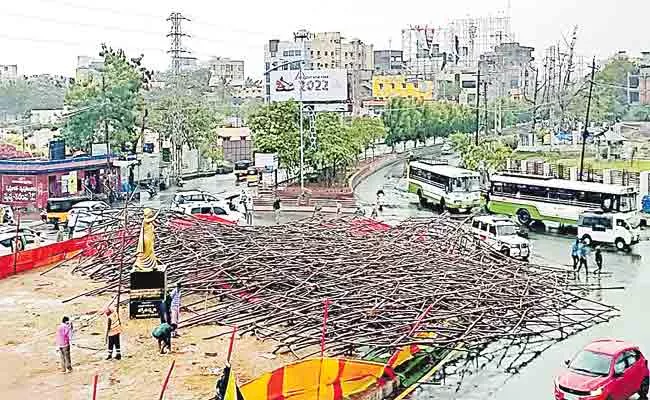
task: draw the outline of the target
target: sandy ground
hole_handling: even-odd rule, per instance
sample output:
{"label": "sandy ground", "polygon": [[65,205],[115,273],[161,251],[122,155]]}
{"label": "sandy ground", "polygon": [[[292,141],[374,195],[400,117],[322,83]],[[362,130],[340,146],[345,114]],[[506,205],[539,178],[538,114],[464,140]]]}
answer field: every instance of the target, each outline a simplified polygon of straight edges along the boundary
{"label": "sandy ground", "polygon": [[[214,394],[214,388],[225,362],[229,339],[227,334],[217,339],[206,340],[202,338],[226,331],[230,328],[213,325],[181,330],[181,337],[172,340],[173,354],[158,355],[156,340],[151,337],[151,330],[158,324],[159,320],[130,320],[123,318],[122,350],[124,359],[105,361],[104,338],[105,320],[96,314],[110,301],[110,296],[84,297],[66,303],[62,301],[101,285],[80,277],[70,275],[67,267],[61,267],[41,277],[39,270],[0,280],[0,392],[3,400],[48,399],[91,399],[93,376],[97,374],[99,379],[97,399],[158,399],[164,378],[173,360],[176,362],[165,397],[169,400],[191,399],[196,400],[210,399]],[[274,360],[270,354],[274,347],[272,342],[261,342],[250,335],[237,339],[232,363],[239,384],[295,360],[292,355],[278,355]],[[54,333],[63,315],[67,315],[72,319],[75,329],[71,354],[74,371],[70,374],[61,373],[59,352],[56,347]]]}

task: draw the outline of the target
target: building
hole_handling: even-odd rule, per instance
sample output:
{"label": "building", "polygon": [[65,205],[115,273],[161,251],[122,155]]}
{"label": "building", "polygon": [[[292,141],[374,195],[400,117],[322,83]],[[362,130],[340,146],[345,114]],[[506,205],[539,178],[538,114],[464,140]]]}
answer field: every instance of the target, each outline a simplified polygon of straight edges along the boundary
{"label": "building", "polygon": [[104,59],[95,59],[88,56],[77,56],[77,63],[76,74],[75,76],[77,80],[84,80],[92,78],[99,78],[104,68]]}
{"label": "building", "polygon": [[204,64],[210,69],[210,86],[217,86],[220,84],[226,84],[230,86],[237,87],[243,86],[245,82],[244,61],[221,57],[213,57]]}
{"label": "building", "polygon": [[[45,208],[49,198],[70,197],[77,196],[84,193],[83,181],[87,178],[97,182],[95,189],[96,194],[100,195],[106,191],[100,183],[105,174],[106,166],[106,156],[85,156],[58,160],[30,160],[12,161],[6,160],[0,161],[0,196],[1,202],[15,207],[38,208]],[[111,167],[111,173],[115,173],[115,169]],[[111,182],[116,185],[120,182]]]}
{"label": "building", "polygon": [[312,60],[311,69],[326,69],[373,70],[374,58],[373,46],[365,43],[358,39],[352,39],[347,42],[340,32],[318,32],[314,33],[307,33],[308,37],[306,47]]}
{"label": "building", "polygon": [[217,145],[222,148],[224,160],[231,162],[235,162],[243,160],[253,160],[253,144],[252,135],[250,129],[246,127],[238,127],[234,128],[222,127],[223,128],[218,128],[216,133],[218,137]]}
{"label": "building", "polygon": [[514,37],[510,25],[510,17],[502,12],[494,16],[454,19],[440,26],[424,25],[410,25],[402,30],[402,39],[403,61],[408,74],[432,80],[434,75],[448,67],[454,66],[464,69],[476,69],[481,54],[493,51],[495,47],[505,42],[512,41]]}
{"label": "building", "polygon": [[404,75],[375,75],[372,79],[372,97],[376,100],[385,100],[394,97],[406,97],[423,100],[433,100],[433,93],[434,85],[433,81],[426,81],[408,80]]}
{"label": "building", "polygon": [[[372,45],[366,44],[358,39],[346,40],[340,32],[310,32],[304,29],[295,32],[293,40],[283,41],[275,39],[270,41],[266,44],[264,57],[265,65],[265,71],[269,71],[275,67],[282,66],[277,70],[299,70],[302,62],[304,70],[340,70],[348,70],[348,75],[356,71],[374,71],[374,54]],[[363,73],[353,73],[348,82],[353,82],[352,86],[349,91],[351,95],[364,93],[364,87],[370,87],[370,82]],[[271,78],[270,73],[265,73],[265,101],[271,101]]]}
{"label": "building", "polygon": [[13,64],[14,65],[0,65],[0,80],[14,80],[18,79],[18,69],[17,65]]}
{"label": "building", "polygon": [[403,69],[403,54],[401,50],[374,50],[374,69],[375,73],[380,74],[400,74]]}
{"label": "building", "polygon": [[[522,99],[524,94],[524,90],[530,88],[529,94],[534,90],[534,74],[527,73],[530,69],[531,64],[534,60],[532,54],[534,47],[521,46],[518,42],[510,42],[497,45],[492,52],[486,53],[480,56],[479,66],[482,75],[481,82],[487,82],[487,98],[490,100],[500,97],[510,97],[514,99]],[[481,89],[483,96],[485,88],[483,86]]]}
{"label": "building", "polygon": [[30,124],[35,125],[50,125],[54,124],[59,121],[61,117],[64,113],[64,109],[32,109],[30,112]]}

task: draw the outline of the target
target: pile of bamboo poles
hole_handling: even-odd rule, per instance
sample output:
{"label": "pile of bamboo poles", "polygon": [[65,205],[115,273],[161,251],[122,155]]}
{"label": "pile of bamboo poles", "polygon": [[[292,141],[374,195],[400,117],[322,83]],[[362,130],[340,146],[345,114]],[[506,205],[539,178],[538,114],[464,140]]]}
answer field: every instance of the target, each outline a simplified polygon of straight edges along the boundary
{"label": "pile of bamboo poles", "polygon": [[[186,306],[194,312],[184,314],[180,328],[203,324],[236,325],[241,334],[247,333],[277,341],[276,351],[291,351],[305,356],[319,343],[322,330],[324,300],[329,300],[326,349],[330,355],[356,354],[413,344],[452,348],[462,343],[465,349],[473,351],[502,340],[512,344],[540,339],[554,341],[608,320],[617,315],[614,308],[592,300],[571,274],[562,269],[519,262],[492,251],[474,239],[463,223],[444,217],[407,221],[389,230],[370,221],[346,218],[301,220],[289,224],[264,227],[230,226],[201,221],[170,212],[161,212],[156,223],[156,255],[167,269],[169,282],[182,281]],[[130,209],[127,216],[116,216],[108,231],[98,234],[91,246],[98,251],[95,255],[83,257],[73,271],[106,283],[104,287],[84,294],[116,293],[119,283],[119,268],[122,263],[127,271],[134,263],[142,210]],[[128,272],[122,275],[122,292],[128,292]]]}

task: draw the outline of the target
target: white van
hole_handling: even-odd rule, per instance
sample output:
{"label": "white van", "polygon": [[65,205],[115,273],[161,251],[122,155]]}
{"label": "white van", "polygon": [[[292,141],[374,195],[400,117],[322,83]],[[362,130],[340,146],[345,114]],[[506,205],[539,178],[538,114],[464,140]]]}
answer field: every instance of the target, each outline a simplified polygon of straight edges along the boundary
{"label": "white van", "polygon": [[619,250],[629,250],[631,246],[639,242],[640,237],[640,233],[637,226],[638,220],[634,214],[626,213],[628,214],[617,213],[615,214],[597,211],[588,211],[580,214],[578,222],[578,230],[577,237],[587,245],[594,243],[607,244],[613,244]]}
{"label": "white van", "polygon": [[488,215],[474,217],[472,221],[472,232],[475,237],[482,241],[495,250],[507,256],[525,261],[527,261],[530,255],[530,245],[528,240],[519,235],[519,227],[513,221],[506,217],[494,216]]}

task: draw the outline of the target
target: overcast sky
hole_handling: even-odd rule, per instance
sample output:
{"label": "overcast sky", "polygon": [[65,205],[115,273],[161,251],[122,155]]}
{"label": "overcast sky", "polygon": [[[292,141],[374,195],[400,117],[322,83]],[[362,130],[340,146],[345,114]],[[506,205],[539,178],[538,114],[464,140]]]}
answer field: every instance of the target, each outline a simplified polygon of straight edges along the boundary
{"label": "overcast sky", "polygon": [[[495,14],[508,8],[508,0],[404,0],[396,1],[378,0],[278,1],[244,0],[231,1],[183,0],[112,0],[108,2],[85,0],[0,0],[0,64],[18,64],[21,74],[52,73],[73,76],[77,55],[97,55],[101,41],[123,48],[131,55],[145,54],[145,63],[156,69],[165,69],[170,62],[167,55],[169,23],[165,20],[171,11],[180,11],[193,20],[185,24],[184,29],[193,36],[184,42],[201,60],[211,55],[245,59],[247,76],[259,76],[263,70],[263,45],[270,38],[289,39],[293,31],[303,27],[313,31],[340,31],[347,37],[356,37],[375,45],[375,49],[387,48],[390,39],[394,48],[401,47],[400,30],[409,24],[425,24],[440,25],[453,18]],[[650,0],[620,0],[604,6],[605,0],[511,0],[510,9],[512,30],[520,43],[540,49],[569,37],[574,24],[580,25],[577,50],[579,55],[604,57],[622,49],[636,55],[643,50],[650,50]]]}

